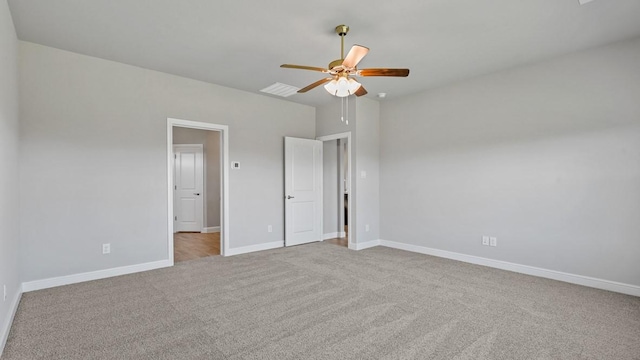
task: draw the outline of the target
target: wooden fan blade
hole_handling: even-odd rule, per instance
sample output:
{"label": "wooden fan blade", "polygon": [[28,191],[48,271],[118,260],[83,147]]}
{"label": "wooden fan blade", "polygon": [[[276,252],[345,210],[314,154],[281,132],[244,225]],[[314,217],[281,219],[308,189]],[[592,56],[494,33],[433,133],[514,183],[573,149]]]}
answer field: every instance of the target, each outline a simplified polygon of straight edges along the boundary
{"label": "wooden fan blade", "polygon": [[332,80],[334,78],[329,77],[329,78],[322,79],[311,84],[297,91],[299,93],[304,93],[314,88]]}
{"label": "wooden fan blade", "polygon": [[342,65],[346,68],[355,68],[365,55],[369,52],[369,48],[359,45],[354,45],[349,52],[343,61]]}
{"label": "wooden fan blade", "polygon": [[279,67],[283,68],[287,68],[298,69],[306,70],[317,71],[327,73],[328,71],[327,69],[318,67],[307,66],[299,65],[287,64],[283,64]]}
{"label": "wooden fan blade", "polygon": [[362,76],[380,76],[401,77],[408,77],[410,69],[401,69],[379,68],[371,68],[369,69],[364,69],[358,70],[357,75]]}
{"label": "wooden fan blade", "polygon": [[357,91],[353,94],[359,97],[360,96],[366,95],[368,93],[366,89],[361,85],[358,89]]}

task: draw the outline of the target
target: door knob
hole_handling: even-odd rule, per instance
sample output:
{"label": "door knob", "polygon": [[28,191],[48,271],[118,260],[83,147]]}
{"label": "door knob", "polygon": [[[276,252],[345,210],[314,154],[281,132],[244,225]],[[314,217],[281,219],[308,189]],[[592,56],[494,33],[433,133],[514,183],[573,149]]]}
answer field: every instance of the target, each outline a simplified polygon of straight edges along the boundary
{"label": "door knob", "polygon": [[201,194],[199,193],[193,193],[194,195],[198,196]]}
{"label": "door knob", "polygon": [[293,196],[287,195],[286,199],[287,197],[287,199],[291,199],[295,197]]}

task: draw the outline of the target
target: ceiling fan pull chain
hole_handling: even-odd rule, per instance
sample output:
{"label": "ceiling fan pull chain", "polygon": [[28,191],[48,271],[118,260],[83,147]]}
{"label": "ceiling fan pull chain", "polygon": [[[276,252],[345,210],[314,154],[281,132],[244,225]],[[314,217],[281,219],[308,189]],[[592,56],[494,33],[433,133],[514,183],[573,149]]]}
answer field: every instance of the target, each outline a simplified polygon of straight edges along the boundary
{"label": "ceiling fan pull chain", "polygon": [[349,96],[344,97],[346,98],[346,125],[350,124],[348,122],[349,110],[348,108]]}
{"label": "ceiling fan pull chain", "polygon": [[341,121],[344,122],[344,98],[341,98]]}

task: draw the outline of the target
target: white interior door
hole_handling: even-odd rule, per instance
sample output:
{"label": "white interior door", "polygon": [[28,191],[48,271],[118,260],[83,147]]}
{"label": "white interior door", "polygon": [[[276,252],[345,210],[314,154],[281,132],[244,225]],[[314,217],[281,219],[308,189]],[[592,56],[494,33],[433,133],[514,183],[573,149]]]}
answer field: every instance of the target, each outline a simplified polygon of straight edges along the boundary
{"label": "white interior door", "polygon": [[203,204],[204,192],[204,180],[203,176],[204,172],[203,147],[200,143],[193,145],[173,145],[174,156],[174,231],[190,231],[201,232],[203,228],[204,209]]}
{"label": "white interior door", "polygon": [[315,140],[285,137],[285,246],[289,246],[318,241],[322,240],[322,154],[322,142]]}

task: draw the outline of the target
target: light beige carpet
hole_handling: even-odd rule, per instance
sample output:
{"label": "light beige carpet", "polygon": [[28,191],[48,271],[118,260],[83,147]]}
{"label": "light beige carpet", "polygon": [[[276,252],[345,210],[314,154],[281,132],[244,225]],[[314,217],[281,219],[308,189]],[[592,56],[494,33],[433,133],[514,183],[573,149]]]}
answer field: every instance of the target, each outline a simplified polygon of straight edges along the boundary
{"label": "light beige carpet", "polygon": [[214,257],[180,263],[170,268],[24,294],[2,359],[414,359],[640,359],[640,298],[629,296],[417,254],[380,247],[357,252],[333,245],[320,243],[226,258]]}

